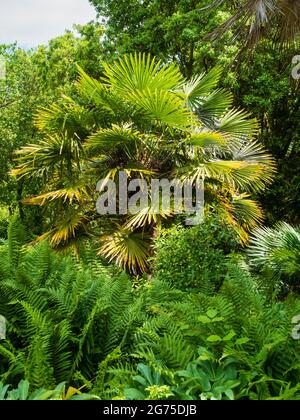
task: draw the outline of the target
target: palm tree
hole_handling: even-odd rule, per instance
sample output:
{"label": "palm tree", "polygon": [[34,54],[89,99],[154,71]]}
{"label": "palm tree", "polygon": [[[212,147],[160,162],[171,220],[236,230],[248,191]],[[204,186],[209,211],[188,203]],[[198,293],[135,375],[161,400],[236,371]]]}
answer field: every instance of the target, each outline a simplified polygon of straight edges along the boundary
{"label": "palm tree", "polygon": [[224,4],[228,4],[234,9],[234,14],[210,35],[214,40],[229,30],[234,29],[237,37],[245,33],[245,28],[247,28],[247,47],[254,47],[263,37],[270,36],[274,40],[282,44],[286,44],[299,40],[300,28],[300,0],[246,0],[240,1],[216,0],[207,8],[218,7]]}
{"label": "palm tree", "polygon": [[44,179],[44,189],[40,195],[26,199],[25,203],[46,206],[50,229],[40,238],[48,238],[54,248],[64,248],[73,245],[77,250],[79,238],[97,236],[101,242],[99,253],[133,272],[146,270],[152,237],[162,222],[173,218],[174,214],[161,208],[160,214],[154,213],[151,203],[137,215],[101,216],[95,212],[96,195],[95,186],[100,179],[118,179],[120,171],[125,172],[129,178],[161,178],[177,176],[184,180],[205,182],[209,207],[224,213],[246,243],[249,230],[261,223],[263,216],[259,205],[250,198],[251,193],[261,192],[272,180],[274,171],[274,161],[255,140],[258,129],[257,121],[243,111],[232,108],[232,94],[217,87],[222,71],[217,68],[186,81],[175,64],[165,65],[145,55],[135,54],[123,58],[111,65],[105,65],[104,75],[101,81],[90,78],[80,67],[75,97],[64,97],[60,102],[39,111],[35,123],[43,135],[43,139],[18,151],[19,164],[12,174],[18,177],[38,177]]}

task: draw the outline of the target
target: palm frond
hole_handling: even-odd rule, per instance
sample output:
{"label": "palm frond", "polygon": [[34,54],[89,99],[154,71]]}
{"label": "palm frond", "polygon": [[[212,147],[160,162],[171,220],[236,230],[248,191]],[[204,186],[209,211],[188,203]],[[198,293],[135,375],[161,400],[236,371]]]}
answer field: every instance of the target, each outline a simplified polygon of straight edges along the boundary
{"label": "palm frond", "polygon": [[253,264],[262,269],[270,268],[274,274],[279,275],[284,274],[290,277],[297,276],[300,271],[300,234],[299,229],[283,222],[278,224],[273,228],[262,227],[255,230],[252,235],[248,252],[249,255]]}
{"label": "palm frond", "polygon": [[80,232],[83,234],[87,234],[86,227],[89,221],[89,218],[78,210],[75,210],[71,208],[66,213],[56,224],[54,228],[40,236],[38,239],[40,241],[47,239],[53,247],[62,248],[74,244],[74,241],[79,240],[80,236]]}
{"label": "palm frond", "polygon": [[259,128],[256,118],[249,118],[250,116],[248,113],[242,110],[230,109],[226,114],[222,116],[217,124],[218,129],[222,132],[229,135],[234,138],[242,138],[244,137],[251,138],[258,134],[258,128]]}
{"label": "palm frond", "polygon": [[135,53],[121,58],[113,65],[104,65],[105,72],[104,81],[111,87],[118,92],[126,95],[130,92],[142,92],[146,90],[154,91],[157,90],[161,90],[168,91],[173,89],[183,82],[183,77],[176,65],[162,65],[161,62],[150,56],[143,53]]}
{"label": "palm frond", "polygon": [[189,145],[190,146],[198,147],[204,149],[218,148],[222,148],[228,144],[228,138],[221,133],[214,131],[204,130],[198,133],[194,133],[189,137],[185,140],[185,144]]}
{"label": "palm frond", "polygon": [[182,100],[178,96],[171,92],[166,90],[158,89],[153,90],[147,89],[143,91],[132,91],[126,95],[133,104],[145,114],[149,118],[155,122],[159,122],[168,126],[183,129],[197,124],[196,121],[195,115],[185,108]]}
{"label": "palm frond", "polygon": [[19,165],[15,169],[11,171],[12,175],[19,177],[28,176],[44,177],[47,178],[57,171],[67,174],[79,167],[79,162],[83,155],[83,150],[81,142],[78,138],[70,138],[65,134],[54,134],[46,136],[45,140],[40,140],[39,143],[22,147],[19,151],[16,152]]}
{"label": "palm frond", "polygon": [[100,237],[103,244],[99,250],[99,254],[104,256],[111,261],[115,261],[119,266],[125,269],[128,269],[134,273],[138,269],[145,271],[148,265],[149,247],[149,238],[147,234],[137,232],[121,227],[117,231],[111,234]]}
{"label": "palm frond", "polygon": [[96,150],[105,151],[105,149],[110,149],[120,145],[124,148],[126,148],[127,143],[131,144],[136,145],[141,142],[139,133],[127,127],[113,126],[112,128],[99,130],[98,132],[92,135],[86,140],[85,145],[86,148]]}
{"label": "palm frond", "polygon": [[222,69],[219,67],[215,67],[207,73],[203,73],[197,76],[195,76],[184,84],[179,92],[182,94],[186,101],[188,106],[193,109],[197,108],[197,107],[205,97],[209,96],[212,92],[217,86],[220,80],[222,73]]}
{"label": "palm frond", "polygon": [[81,203],[86,200],[90,199],[90,192],[85,184],[77,184],[75,185],[66,187],[59,190],[53,191],[36,196],[30,197],[22,201],[26,204],[44,206],[46,203],[58,200],[62,201],[64,203],[68,202],[70,204],[77,203]]}

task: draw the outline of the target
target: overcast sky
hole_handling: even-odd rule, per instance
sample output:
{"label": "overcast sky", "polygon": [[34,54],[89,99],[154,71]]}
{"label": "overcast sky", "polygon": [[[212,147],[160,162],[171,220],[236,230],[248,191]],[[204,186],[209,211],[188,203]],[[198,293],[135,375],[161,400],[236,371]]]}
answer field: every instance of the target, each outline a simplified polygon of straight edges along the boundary
{"label": "overcast sky", "polygon": [[63,34],[66,29],[72,29],[72,25],[76,23],[83,24],[95,19],[96,15],[94,8],[91,6],[88,0],[0,0],[0,43],[12,43],[17,41],[20,46],[30,48],[46,42],[52,38]]}

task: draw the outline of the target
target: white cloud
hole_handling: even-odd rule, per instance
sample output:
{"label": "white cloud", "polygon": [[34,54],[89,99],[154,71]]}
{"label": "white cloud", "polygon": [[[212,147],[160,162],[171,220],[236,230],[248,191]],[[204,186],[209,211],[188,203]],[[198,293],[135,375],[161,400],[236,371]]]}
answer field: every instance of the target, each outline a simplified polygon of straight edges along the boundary
{"label": "white cloud", "polygon": [[17,41],[20,46],[33,47],[45,43],[51,39],[64,33],[66,29],[72,29],[72,24],[83,24],[95,19],[96,13],[93,7],[89,4],[88,0],[0,0],[0,43],[12,43]]}

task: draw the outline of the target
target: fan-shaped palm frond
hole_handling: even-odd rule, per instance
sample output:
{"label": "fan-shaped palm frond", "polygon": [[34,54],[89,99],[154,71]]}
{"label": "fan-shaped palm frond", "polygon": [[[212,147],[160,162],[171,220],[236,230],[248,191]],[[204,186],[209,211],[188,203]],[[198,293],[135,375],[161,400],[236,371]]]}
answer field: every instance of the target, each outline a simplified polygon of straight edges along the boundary
{"label": "fan-shaped palm frond", "polygon": [[208,97],[217,86],[220,80],[222,73],[222,69],[219,67],[215,67],[207,73],[203,73],[199,75],[193,77],[188,81],[183,84],[180,91],[187,102],[188,106],[191,108],[195,108],[199,105],[199,101],[203,98]]}
{"label": "fan-shaped palm frond", "polygon": [[189,137],[188,136],[184,143],[190,146],[198,147],[205,150],[209,149],[218,148],[222,149],[223,148],[228,144],[228,138],[221,133],[207,130],[204,130],[198,133],[196,132]]}
{"label": "fan-shaped palm frond", "polygon": [[233,138],[241,138],[245,137],[249,139],[254,137],[258,132],[259,127],[256,119],[250,117],[249,113],[242,110],[230,109],[226,114],[222,116],[217,124],[218,129],[222,132],[228,135]]}
{"label": "fan-shaped palm frond", "polygon": [[123,268],[128,269],[134,273],[139,270],[144,271],[147,269],[148,265],[147,261],[150,253],[148,234],[136,232],[126,228],[120,227],[117,230],[111,234],[102,236],[100,240],[104,243],[99,250],[99,255],[103,255],[111,261],[115,260],[118,265]]}
{"label": "fan-shaped palm frond", "polygon": [[36,196],[28,198],[24,200],[24,204],[28,204],[44,206],[48,202],[60,200],[64,203],[68,202],[69,204],[73,204],[74,202],[78,203],[82,203],[90,198],[90,193],[86,185],[82,184],[77,184],[75,185],[66,187],[59,190],[53,191]]}
{"label": "fan-shaped palm frond", "polygon": [[192,162],[189,166],[184,166],[176,170],[176,173],[180,175],[182,179],[191,179],[194,181],[204,180],[209,178],[218,180],[238,191],[260,191],[264,190],[265,186],[273,180],[273,172],[269,173],[264,171],[265,165],[254,162],[223,160],[214,160],[212,159],[209,161]]}
{"label": "fan-shaped palm frond", "polygon": [[128,94],[128,96],[135,106],[153,120],[169,126],[183,129],[196,124],[196,120],[195,115],[191,113],[188,109],[183,107],[183,101],[176,95],[170,91],[162,90],[153,90],[147,89],[143,91],[133,91]]}
{"label": "fan-shaped palm frond", "polygon": [[65,133],[49,135],[44,140],[41,140],[38,144],[34,144],[26,146],[16,152],[18,156],[19,165],[16,169],[12,170],[12,175],[20,177],[26,176],[37,177],[43,177],[48,178],[56,172],[63,174],[67,177],[73,173],[74,169],[79,170],[81,160],[84,154],[81,142],[77,137],[70,137]]}
{"label": "fan-shaped palm frond", "polygon": [[140,54],[129,55],[125,56],[117,61],[114,65],[104,65],[105,72],[104,81],[115,90],[120,93],[126,95],[130,92],[136,93],[140,93],[146,90],[155,91],[169,91],[178,87],[184,80],[177,66],[173,64],[169,65],[162,65],[162,63],[149,55],[138,53]]}
{"label": "fan-shaped palm frond", "polygon": [[[54,104],[47,108],[40,109],[34,119],[35,124],[38,129],[50,133],[65,132],[70,136],[77,136],[78,138],[82,138],[87,135],[92,128],[97,125],[93,114],[90,109],[83,106],[74,101],[73,99],[65,96],[62,103],[58,104]],[[107,109],[101,110],[102,114],[100,116],[100,110],[98,110],[98,119],[103,122],[107,114]]]}
{"label": "fan-shaped palm frond", "polygon": [[113,126],[112,128],[99,130],[98,132],[88,137],[85,143],[85,147],[88,149],[92,149],[98,151],[105,151],[105,149],[111,149],[118,145],[120,145],[125,148],[128,143],[135,145],[139,144],[141,141],[140,136],[139,138],[140,133],[129,128],[125,127]]}
{"label": "fan-shaped palm frond", "polygon": [[160,201],[160,206],[158,210],[150,205],[141,209],[138,213],[129,218],[125,225],[125,228],[130,229],[144,228],[148,226],[157,226],[161,224],[163,220],[165,220],[169,218],[174,217],[175,214],[174,203],[170,202],[170,208],[164,209]]}
{"label": "fan-shaped palm frond", "polygon": [[[247,36],[247,47],[254,47],[263,37],[270,36],[274,39],[282,44],[290,43],[299,40],[300,26],[300,4],[299,0],[244,0],[240,2],[234,2],[234,15],[227,20],[224,24],[214,30],[208,37],[214,39],[219,37],[228,31],[234,29],[235,31],[235,36],[244,34],[246,27],[248,31]],[[230,3],[226,0],[215,0],[208,8],[217,7],[225,3]],[[232,6],[232,1],[229,5]]]}
{"label": "fan-shaped palm frond", "polygon": [[293,280],[298,281],[300,272],[300,232],[299,228],[295,228],[286,223],[280,223],[273,228],[262,227],[255,230],[252,236],[248,252],[250,258],[253,264],[262,269],[269,269],[276,275],[288,280]]}
{"label": "fan-shaped palm frond", "polygon": [[231,204],[227,213],[227,219],[231,224],[239,235],[243,244],[247,243],[249,239],[249,232],[258,226],[263,222],[264,218],[263,212],[261,206],[255,201],[248,198],[250,197],[246,194],[243,194],[239,196],[234,196]]}
{"label": "fan-shaped palm frond", "polygon": [[87,225],[89,221],[89,217],[78,210],[73,208],[69,208],[68,211],[60,215],[60,219],[55,225],[52,229],[40,236],[39,239],[41,241],[48,239],[51,245],[55,248],[64,248],[75,244],[80,238],[80,234],[86,237],[87,233]]}

